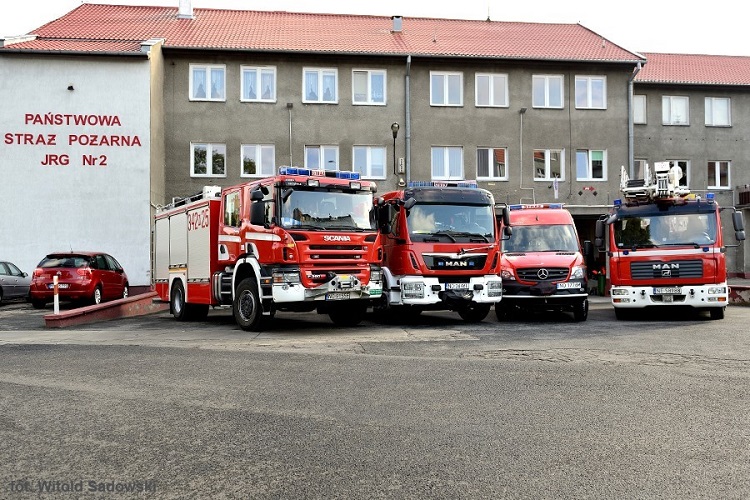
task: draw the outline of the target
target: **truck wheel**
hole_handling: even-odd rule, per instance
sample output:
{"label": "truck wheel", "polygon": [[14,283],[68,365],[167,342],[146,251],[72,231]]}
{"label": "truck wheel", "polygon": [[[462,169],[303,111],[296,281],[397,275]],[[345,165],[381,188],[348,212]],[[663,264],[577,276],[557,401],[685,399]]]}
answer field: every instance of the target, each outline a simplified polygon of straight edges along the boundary
{"label": "truck wheel", "polygon": [[482,304],[472,303],[472,304],[462,309],[458,310],[459,315],[464,321],[472,323],[480,322],[486,318],[489,313],[491,306],[490,304]]}
{"label": "truck wheel", "polygon": [[338,326],[345,327],[350,327],[358,325],[362,320],[366,312],[366,305],[355,304],[357,305],[348,305],[343,307],[332,309],[328,312],[330,320]]}
{"label": "truck wheel", "polygon": [[723,308],[711,308],[710,311],[710,318],[713,320],[719,320],[724,319],[725,313],[725,308],[721,307]]}
{"label": "truck wheel", "polygon": [[170,296],[170,310],[175,319],[179,321],[186,321],[188,318],[188,313],[187,305],[185,301],[185,295],[184,288],[181,281],[178,280],[174,282]]}
{"label": "truck wheel", "polygon": [[509,310],[507,306],[500,303],[495,303],[495,310],[496,316],[498,321],[502,322],[508,320],[510,316]]}
{"label": "truck wheel", "polygon": [[574,305],[573,313],[574,321],[578,322],[585,321],[587,318],[589,306],[588,299],[583,300],[578,302]]}
{"label": "truck wheel", "polygon": [[246,331],[260,331],[262,328],[262,307],[256,281],[252,278],[245,278],[240,283],[236,291],[233,303],[233,311],[235,319],[240,328]]}

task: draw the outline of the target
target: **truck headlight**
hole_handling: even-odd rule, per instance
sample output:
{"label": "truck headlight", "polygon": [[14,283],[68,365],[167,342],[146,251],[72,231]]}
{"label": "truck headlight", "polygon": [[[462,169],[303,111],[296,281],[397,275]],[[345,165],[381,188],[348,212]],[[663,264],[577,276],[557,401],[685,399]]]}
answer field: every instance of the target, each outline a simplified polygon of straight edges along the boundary
{"label": "truck headlight", "polygon": [[505,269],[501,271],[501,278],[504,280],[511,280],[515,281],[516,279],[514,274],[512,270],[507,270]]}
{"label": "truck headlight", "polygon": [[289,284],[300,283],[300,272],[289,272],[277,271],[273,273],[273,282],[276,284],[287,283]]}
{"label": "truck headlight", "polygon": [[610,294],[614,296],[621,295],[628,295],[628,290],[626,289],[621,289],[613,288],[610,290]]}
{"label": "truck headlight", "polygon": [[584,266],[575,266],[572,268],[570,280],[577,279],[581,279],[585,277],[586,271],[586,267]]}
{"label": "truck headlight", "polygon": [[707,291],[709,295],[710,294],[726,294],[726,287],[721,286],[723,287],[709,287]]}
{"label": "truck headlight", "polygon": [[424,298],[425,294],[424,287],[424,283],[418,282],[407,282],[402,284],[402,293],[405,298]]}
{"label": "truck headlight", "polygon": [[370,281],[373,282],[373,281],[377,282],[382,281],[382,272],[380,268],[375,267],[371,267],[370,272]]}

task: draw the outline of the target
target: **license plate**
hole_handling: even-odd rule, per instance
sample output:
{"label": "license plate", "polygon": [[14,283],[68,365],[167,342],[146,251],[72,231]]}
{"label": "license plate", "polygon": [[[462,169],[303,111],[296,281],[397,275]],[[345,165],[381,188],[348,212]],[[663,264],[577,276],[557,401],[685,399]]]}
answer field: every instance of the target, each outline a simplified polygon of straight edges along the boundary
{"label": "license plate", "polygon": [[661,295],[668,294],[677,294],[677,295],[681,294],[681,288],[679,287],[654,287],[653,290],[653,294],[663,294]]}
{"label": "license plate", "polygon": [[580,282],[565,282],[561,283],[557,283],[557,289],[577,289],[581,286]]}
{"label": "license plate", "polygon": [[469,288],[469,283],[446,283],[445,285],[445,289],[448,290],[468,290]]}
{"label": "license plate", "polygon": [[[67,289],[69,286],[69,284],[65,283],[61,283],[57,285],[59,289]],[[48,284],[48,288],[51,289],[53,289],[54,288],[54,284]]]}
{"label": "license plate", "polygon": [[346,300],[350,299],[350,293],[346,292],[332,292],[326,294],[325,300]]}

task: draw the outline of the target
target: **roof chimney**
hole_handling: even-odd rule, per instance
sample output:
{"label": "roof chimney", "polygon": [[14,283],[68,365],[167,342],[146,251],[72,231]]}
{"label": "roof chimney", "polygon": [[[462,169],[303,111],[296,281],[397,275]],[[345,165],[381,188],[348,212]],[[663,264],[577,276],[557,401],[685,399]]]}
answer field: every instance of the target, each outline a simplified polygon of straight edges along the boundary
{"label": "roof chimney", "polygon": [[402,32],[402,28],[403,18],[402,16],[392,16],[393,24],[392,32]]}
{"label": "roof chimney", "polygon": [[194,18],[193,14],[193,10],[191,0],[179,0],[178,19],[192,19]]}

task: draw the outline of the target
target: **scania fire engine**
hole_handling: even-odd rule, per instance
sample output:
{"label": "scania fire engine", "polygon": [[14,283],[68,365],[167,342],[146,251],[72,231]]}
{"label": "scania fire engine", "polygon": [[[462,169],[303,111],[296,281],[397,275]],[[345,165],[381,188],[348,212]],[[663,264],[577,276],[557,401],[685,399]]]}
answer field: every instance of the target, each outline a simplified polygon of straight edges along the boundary
{"label": "scania fire engine", "polygon": [[[712,193],[706,193],[705,198],[691,194],[689,189],[679,183],[683,173],[679,166],[670,167],[669,162],[656,162],[653,175],[646,164],[644,179],[630,179],[623,165],[621,172],[621,190],[626,200],[615,200],[613,212],[610,216],[597,222],[595,246],[607,251],[611,284],[610,295],[617,319],[626,319],[634,310],[650,307],[686,306],[709,311],[712,319],[723,319],[728,300],[728,292],[725,250],[721,222],[721,210]],[[736,239],[740,241],[745,239],[742,215],[731,207]]]}
{"label": "scania fire engine", "polygon": [[211,306],[231,306],[237,323],[242,329],[257,331],[279,310],[312,311],[328,314],[334,323],[349,326],[360,323],[371,301],[382,294],[380,237],[375,222],[373,202],[374,184],[359,179],[359,173],[315,171],[282,166],[278,175],[230,187],[208,186],[195,196],[177,200],[155,214],[155,288],[162,300],[169,301],[172,314],[179,320],[204,318]]}
{"label": "scania fire engine", "polygon": [[493,196],[489,191],[477,188],[475,183],[465,182],[450,183],[414,182],[405,189],[386,193],[380,201],[378,222],[383,236],[384,259],[383,263],[384,293],[379,306],[383,313],[398,316],[417,314],[424,310],[456,310],[464,320],[474,322],[484,320],[492,305],[502,299],[502,282],[500,276],[500,238],[495,217]]}

